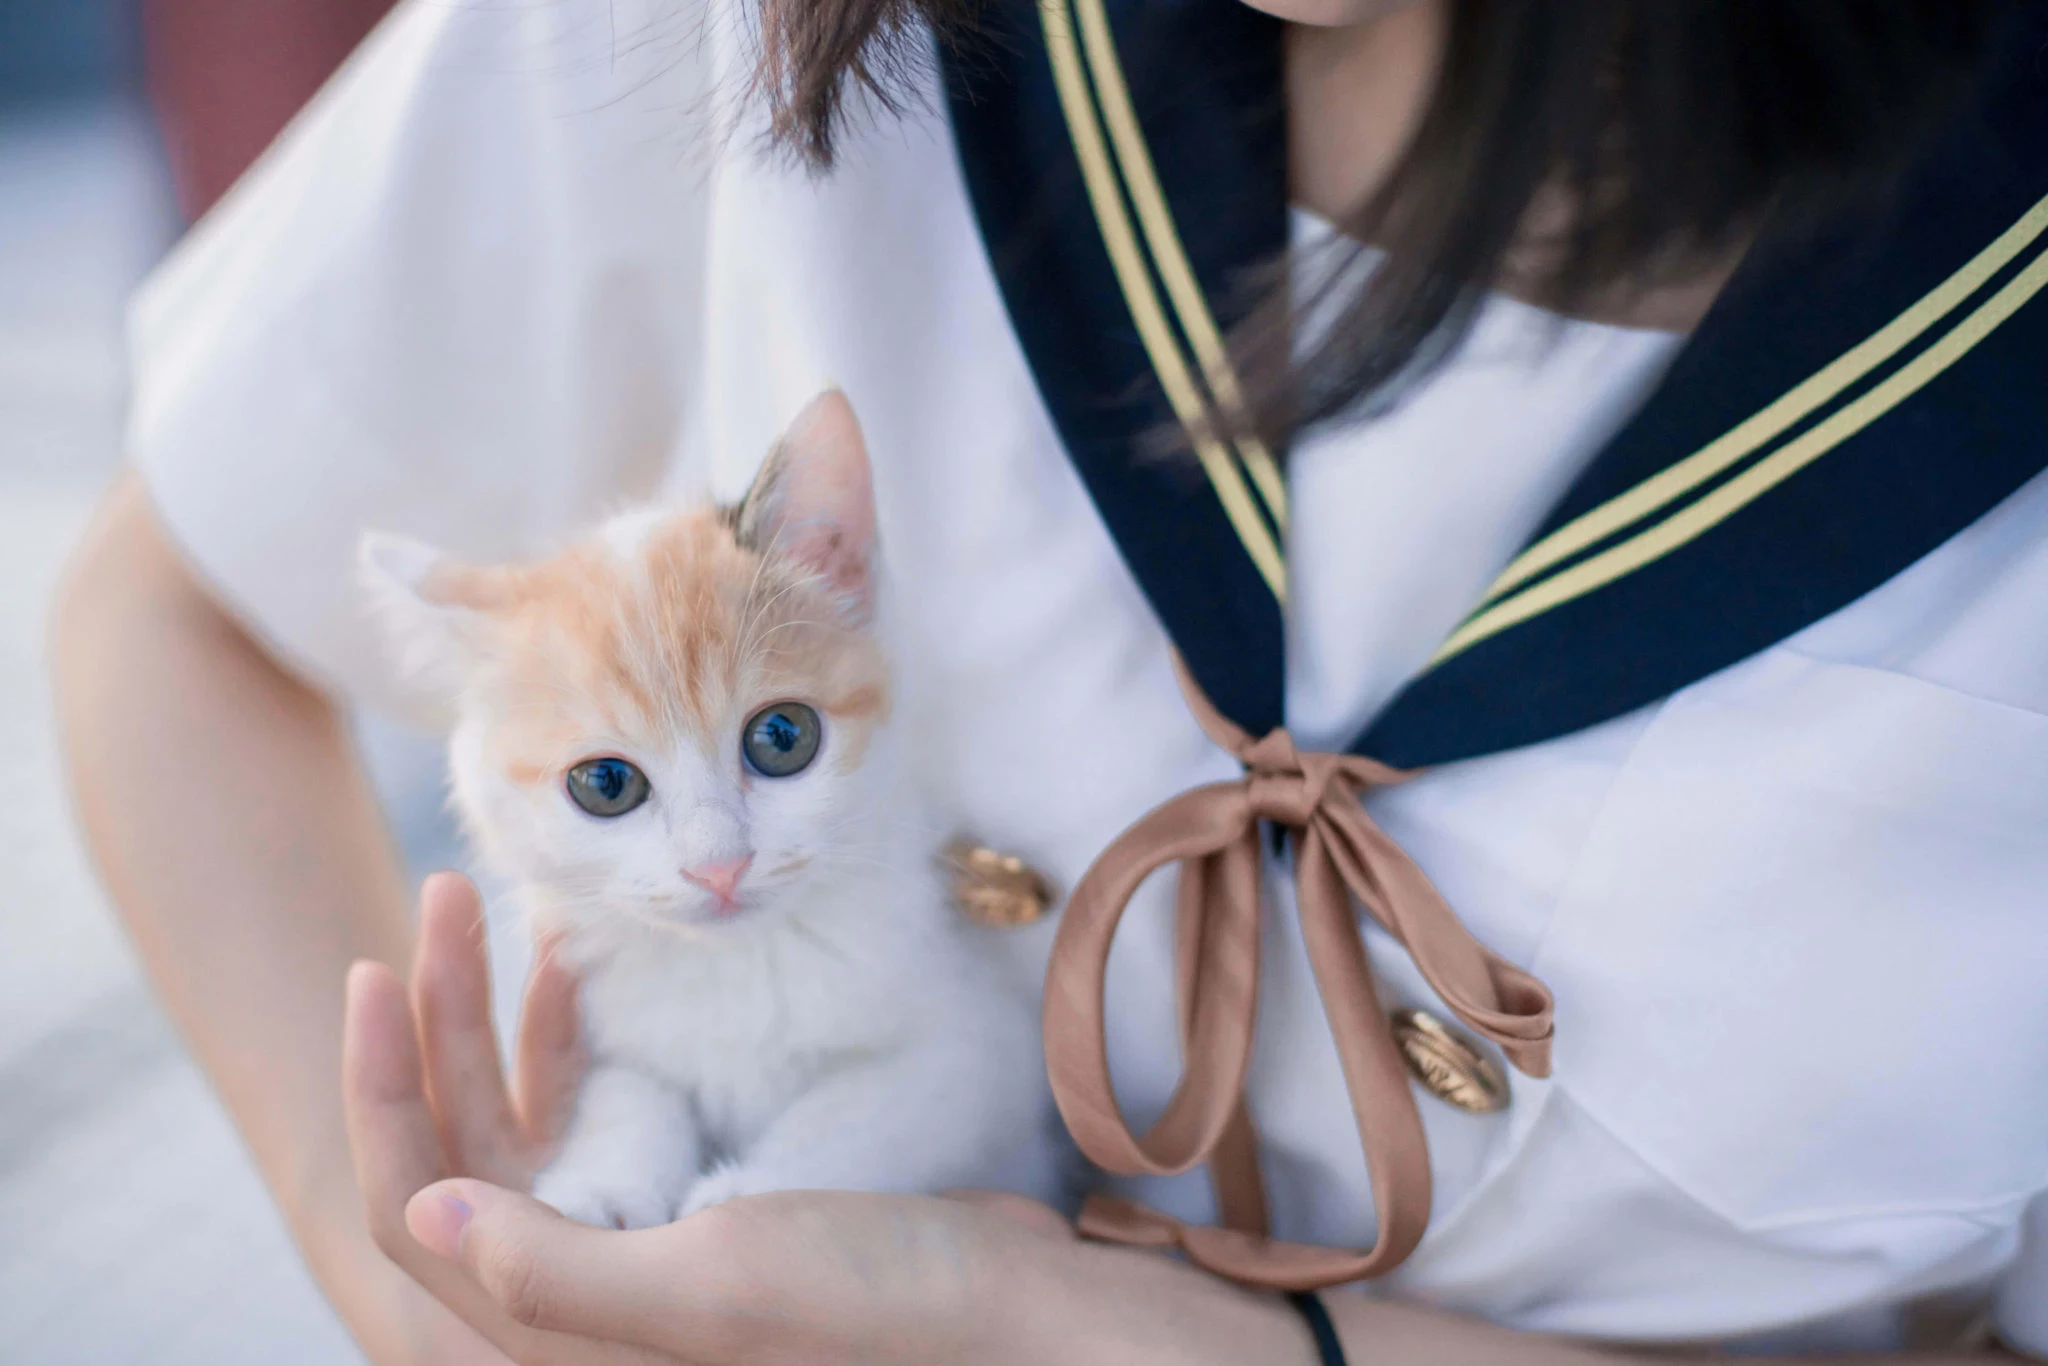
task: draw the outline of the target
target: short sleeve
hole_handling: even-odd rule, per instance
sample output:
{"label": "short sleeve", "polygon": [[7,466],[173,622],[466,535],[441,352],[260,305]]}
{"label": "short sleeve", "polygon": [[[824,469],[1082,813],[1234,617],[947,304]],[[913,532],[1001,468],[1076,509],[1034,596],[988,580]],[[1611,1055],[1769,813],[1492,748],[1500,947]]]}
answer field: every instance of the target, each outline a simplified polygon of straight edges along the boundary
{"label": "short sleeve", "polygon": [[2022,1224],[2020,1253],[2003,1280],[1997,1302],[1995,1319],[2000,1338],[2015,1351],[2048,1362],[2048,1194],[2033,1201]]}
{"label": "short sleeve", "polygon": [[130,452],[170,533],[205,579],[286,664],[352,700],[402,703],[354,584],[354,550],[364,529],[404,531],[471,558],[502,558],[543,550],[578,524],[672,476],[676,436],[696,365],[707,182],[714,162],[701,16],[685,4],[624,0],[405,0],[210,218],[200,224],[144,288],[133,310]]}

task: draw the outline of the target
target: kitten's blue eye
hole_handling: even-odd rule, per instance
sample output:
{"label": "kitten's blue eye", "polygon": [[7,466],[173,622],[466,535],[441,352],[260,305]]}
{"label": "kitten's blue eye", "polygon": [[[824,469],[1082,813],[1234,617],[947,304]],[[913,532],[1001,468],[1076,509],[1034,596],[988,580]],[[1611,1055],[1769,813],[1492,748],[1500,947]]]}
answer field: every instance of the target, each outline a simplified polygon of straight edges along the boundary
{"label": "kitten's blue eye", "polygon": [[646,801],[650,792],[650,786],[644,774],[629,762],[616,758],[600,758],[578,764],[569,771],[566,782],[567,795],[585,812],[604,819],[625,815]]}
{"label": "kitten's blue eye", "polygon": [[749,765],[762,776],[776,778],[790,776],[806,768],[815,758],[822,737],[819,716],[812,708],[801,703],[787,702],[765,708],[746,723],[742,736],[743,753]]}

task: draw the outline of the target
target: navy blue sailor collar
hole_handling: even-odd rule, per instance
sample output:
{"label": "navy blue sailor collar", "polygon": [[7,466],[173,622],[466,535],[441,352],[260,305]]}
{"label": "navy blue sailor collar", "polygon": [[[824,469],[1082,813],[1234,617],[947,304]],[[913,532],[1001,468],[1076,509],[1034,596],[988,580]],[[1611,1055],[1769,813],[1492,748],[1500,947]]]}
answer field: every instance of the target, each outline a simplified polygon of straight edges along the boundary
{"label": "navy blue sailor collar", "polygon": [[[1599,453],[1463,623],[1354,744],[1353,751],[1404,768],[1430,765],[1537,743],[1625,714],[1753,654],[1871,591],[1983,515],[2048,463],[2048,221],[2048,70],[2027,59],[2048,41],[2048,6],[2034,4],[2012,68],[1879,211],[1752,252],[1640,412]],[[1147,457],[1149,434],[1235,398],[1221,339],[1242,319],[1247,273],[1283,254],[1289,238],[1279,23],[1234,0],[1041,0],[989,6],[974,41],[940,53],[962,173],[1014,328],[1063,443],[1123,557],[1195,679],[1225,715],[1254,735],[1283,724],[1286,508],[1283,455],[1251,441],[1199,441],[1194,463]]]}

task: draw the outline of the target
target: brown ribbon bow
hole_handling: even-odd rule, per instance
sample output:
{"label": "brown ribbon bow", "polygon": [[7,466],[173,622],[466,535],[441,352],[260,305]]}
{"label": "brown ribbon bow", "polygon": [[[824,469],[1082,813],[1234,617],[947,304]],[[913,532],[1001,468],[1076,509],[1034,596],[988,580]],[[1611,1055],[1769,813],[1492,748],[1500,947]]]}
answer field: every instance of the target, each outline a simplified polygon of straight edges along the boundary
{"label": "brown ribbon bow", "polygon": [[[1069,898],[1050,956],[1043,1030],[1051,1085],[1064,1120],[1084,1153],[1105,1170],[1122,1175],[1179,1173],[1208,1161],[1223,1227],[1191,1227],[1120,1196],[1092,1196],[1082,1210],[1081,1231],[1092,1237],[1140,1246],[1177,1247],[1193,1262],[1236,1282],[1287,1290],[1312,1289],[1387,1273],[1412,1252],[1429,1222],[1431,1181],[1425,1138],[1401,1053],[1376,997],[1352,896],[1405,948],[1440,999],[1473,1031],[1497,1043],[1519,1071],[1548,1075],[1553,1000],[1541,982],[1480,946],[1416,865],[1364,812],[1361,793],[1408,775],[1355,756],[1300,752],[1283,729],[1255,741],[1212,706],[1183,671],[1182,686],[1206,734],[1243,760],[1244,777],[1191,790],[1150,812],[1104,850]],[[1254,1134],[1243,1098],[1260,978],[1261,821],[1274,822],[1294,835],[1297,901],[1304,943],[1337,1046],[1377,1205],[1378,1235],[1370,1250],[1352,1252],[1270,1239]],[[1113,935],[1137,886],[1170,860],[1182,863],[1175,930],[1184,1072],[1162,1116],[1142,1138],[1130,1132],[1110,1083],[1105,1034],[1106,967]]]}

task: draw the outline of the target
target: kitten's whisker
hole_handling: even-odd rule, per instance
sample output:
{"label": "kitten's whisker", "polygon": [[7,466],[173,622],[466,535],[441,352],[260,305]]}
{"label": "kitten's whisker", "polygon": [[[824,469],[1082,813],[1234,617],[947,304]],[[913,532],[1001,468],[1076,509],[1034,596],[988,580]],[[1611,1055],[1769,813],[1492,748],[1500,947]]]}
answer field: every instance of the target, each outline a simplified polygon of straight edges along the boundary
{"label": "kitten's whisker", "polygon": [[843,948],[831,941],[802,919],[793,917],[786,924],[790,932],[810,942],[841,964],[850,966],[854,960]]}
{"label": "kitten's whisker", "polygon": [[[765,617],[770,608],[801,586],[806,580],[802,578],[791,578],[765,599],[752,604],[740,635],[740,654],[750,653],[755,647],[754,630]],[[757,565],[757,579],[761,570]]]}
{"label": "kitten's whisker", "polygon": [[829,624],[821,620],[806,618],[797,618],[780,622],[762,632],[751,643],[752,649],[763,649],[769,637],[782,630],[803,627],[823,627]]}
{"label": "kitten's whisker", "polygon": [[788,584],[764,602],[759,595],[760,585],[767,568],[767,557],[757,557],[745,601],[745,609],[740,634],[740,651],[743,655],[751,650],[752,633],[767,610],[785,592],[789,591]]}

